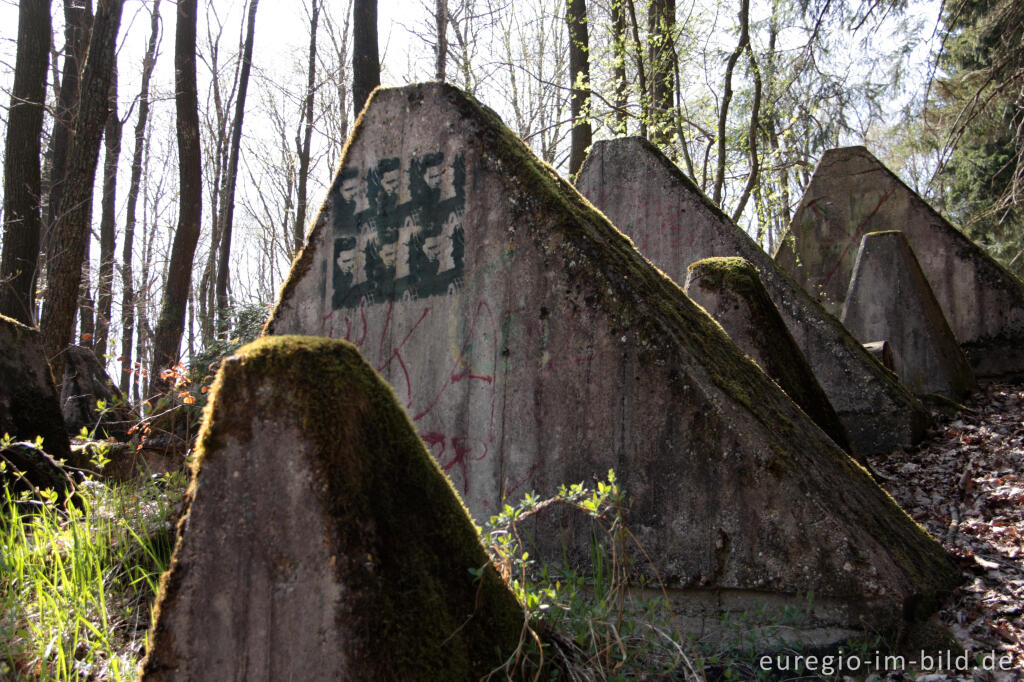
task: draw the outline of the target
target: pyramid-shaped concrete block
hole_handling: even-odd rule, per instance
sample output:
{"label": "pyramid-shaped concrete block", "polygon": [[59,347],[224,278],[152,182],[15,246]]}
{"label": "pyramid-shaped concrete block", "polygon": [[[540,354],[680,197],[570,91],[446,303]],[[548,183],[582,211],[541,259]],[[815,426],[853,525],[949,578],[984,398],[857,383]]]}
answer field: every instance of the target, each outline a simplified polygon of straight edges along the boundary
{"label": "pyramid-shaped concrete block", "polygon": [[915,397],[869,355],[860,344],[840,323],[779,268],[755,242],[704,195],[697,186],[659,150],[645,139],[635,137],[596,142],[578,177],[577,188],[618,227],[632,238],[641,252],[657,266],[681,283],[685,281],[687,267],[695,261],[715,257],[743,257],[757,268],[768,293],[844,425],[854,448],[863,455],[887,453],[895,448],[912,446],[922,438],[931,416]]}
{"label": "pyramid-shaped concrete block", "polygon": [[1024,372],[1024,284],[960,232],[862,146],[829,150],[822,156],[774,260],[837,315],[845,299],[862,237],[869,232],[899,229],[912,247],[950,326],[965,351],[978,377],[993,377]]}
{"label": "pyramid-shaped concrete block", "polygon": [[739,257],[721,257],[701,260],[690,265],[684,289],[688,296],[707,311],[723,328],[737,346],[759,365],[829,437],[848,452],[852,451],[845,430],[803,355],[763,286],[758,270],[748,261]]}
{"label": "pyramid-shaped concrete block", "polygon": [[450,85],[431,84],[377,91],[352,132],[335,182],[266,326],[269,334],[315,334],[350,339],[392,386],[423,438],[479,520],[532,490],[545,497],[562,485],[591,480],[613,468],[632,499],[630,525],[646,554],[636,556],[636,569],[680,596],[680,606],[715,603],[707,617],[717,623],[722,608],[753,609],[767,593],[775,604],[801,603],[810,589],[816,594],[810,626],[842,629],[892,625],[911,594],[933,595],[955,583],[955,572],[940,546],[920,528],[751,361],[729,340],[719,325],[640,255],[629,241],[549,167],[539,162],[493,113]]}
{"label": "pyramid-shaped concrete block", "polygon": [[415,432],[391,390],[349,343],[310,336],[263,339],[240,350],[220,370],[199,438],[196,463],[171,567],[163,579],[142,680],[349,680],[480,679],[503,667],[519,646],[525,620],[523,609],[490,563],[465,507]]}
{"label": "pyramid-shaped concrete block", "polygon": [[914,253],[901,231],[871,232],[864,236],[857,256],[849,289],[843,308],[842,321],[855,336],[865,342],[876,339],[885,339],[893,345],[899,358],[897,371],[903,384],[917,393],[937,393],[959,400],[976,387],[972,369],[948,324]]}

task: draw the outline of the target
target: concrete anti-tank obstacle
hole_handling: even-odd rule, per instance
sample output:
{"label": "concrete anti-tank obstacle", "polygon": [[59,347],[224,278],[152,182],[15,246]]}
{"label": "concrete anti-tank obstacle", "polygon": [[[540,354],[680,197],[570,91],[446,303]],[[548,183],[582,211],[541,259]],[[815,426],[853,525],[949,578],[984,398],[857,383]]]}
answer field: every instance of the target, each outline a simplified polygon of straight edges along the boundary
{"label": "concrete anti-tank obstacle", "polygon": [[960,399],[976,387],[973,371],[947,322],[909,243],[901,231],[887,231],[865,234],[861,243],[842,313],[842,322],[857,338],[864,340],[884,338],[893,343],[900,359],[897,371],[903,384],[916,393],[937,393],[953,399]]}
{"label": "concrete anti-tank obstacle", "polygon": [[525,618],[522,608],[489,562],[465,507],[416,434],[390,389],[349,343],[310,336],[258,339],[225,362],[219,372],[199,438],[196,462],[171,566],[162,581],[149,652],[142,666],[142,680],[247,680],[478,680],[503,666],[519,645]]}
{"label": "concrete anti-tank obstacle", "polygon": [[837,315],[846,296],[862,236],[872,231],[900,229],[912,247],[951,328],[966,353],[978,379],[1024,373],[1024,284],[953,226],[862,146],[827,150],[821,158],[775,257],[776,262]]}
{"label": "concrete anti-tank obstacle", "polygon": [[776,266],[770,257],[661,152],[646,139],[634,137],[596,142],[577,177],[576,187],[618,227],[631,237],[642,254],[679,282],[684,282],[689,264],[710,257],[742,257],[758,268],[764,286],[839,417],[855,450],[864,455],[885,454],[898,447],[909,447],[922,439],[931,417],[927,410],[891,373],[882,368],[836,318],[829,314],[791,278]]}
{"label": "concrete anti-tank obstacle", "polygon": [[940,546],[919,527],[751,361],[731,342],[719,326],[553,170],[537,160],[494,114],[450,85],[432,84],[376,91],[353,131],[333,186],[266,327],[269,334],[316,334],[350,339],[392,386],[420,433],[478,520],[532,490],[548,497],[562,484],[589,481],[613,468],[631,497],[630,526],[647,553],[635,557],[635,570],[669,589],[677,615],[690,627],[716,628],[723,613],[771,606],[807,606],[804,595],[816,595],[802,628],[821,641],[867,627],[894,628],[906,602],[934,606],[933,597],[957,583],[957,572]]}
{"label": "concrete anti-tank obstacle", "polygon": [[845,430],[803,355],[764,288],[757,270],[750,262],[738,257],[721,257],[701,260],[690,265],[684,288],[688,296],[707,311],[723,328],[736,345],[760,366],[827,435],[847,452],[851,451]]}

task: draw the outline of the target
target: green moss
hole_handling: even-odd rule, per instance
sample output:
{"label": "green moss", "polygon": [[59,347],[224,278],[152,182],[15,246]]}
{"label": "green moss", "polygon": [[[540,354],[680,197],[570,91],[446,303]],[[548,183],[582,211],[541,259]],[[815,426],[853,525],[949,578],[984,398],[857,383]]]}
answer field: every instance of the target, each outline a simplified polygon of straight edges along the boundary
{"label": "green moss", "polygon": [[[244,442],[255,417],[291,415],[314,447],[315,480],[323,481],[319,502],[329,524],[338,580],[344,584],[352,602],[344,620],[355,636],[349,652],[366,679],[477,679],[500,667],[519,645],[525,613],[488,560],[465,506],[415,431],[390,388],[347,342],[311,337],[266,337],[246,346],[226,362],[218,375],[198,447],[197,477],[211,457],[217,457],[226,437]],[[483,568],[477,580],[469,571]]]}

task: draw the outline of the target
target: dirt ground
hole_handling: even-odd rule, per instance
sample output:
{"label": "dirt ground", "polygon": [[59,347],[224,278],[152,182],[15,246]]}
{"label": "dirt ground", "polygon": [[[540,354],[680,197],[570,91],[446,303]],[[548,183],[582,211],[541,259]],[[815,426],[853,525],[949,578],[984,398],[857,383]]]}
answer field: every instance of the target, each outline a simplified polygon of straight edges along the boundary
{"label": "dirt ground", "polygon": [[914,519],[923,525],[959,559],[965,581],[938,615],[975,662],[986,654],[995,654],[990,660],[1012,661],[1012,670],[1005,672],[928,670],[911,677],[892,676],[888,679],[945,680],[1024,680],[1024,384],[990,384],[972,396],[955,416],[939,416],[937,427],[921,445],[909,451],[897,451],[871,461],[883,485]]}

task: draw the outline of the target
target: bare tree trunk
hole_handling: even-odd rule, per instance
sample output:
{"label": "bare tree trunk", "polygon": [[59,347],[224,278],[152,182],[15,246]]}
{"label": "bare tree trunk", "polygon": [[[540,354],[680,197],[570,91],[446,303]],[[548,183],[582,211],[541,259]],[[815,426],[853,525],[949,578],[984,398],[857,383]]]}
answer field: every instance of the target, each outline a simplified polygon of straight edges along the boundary
{"label": "bare tree trunk", "polygon": [[86,213],[84,242],[78,299],[77,303],[79,322],[79,338],[78,345],[85,347],[91,347],[95,329],[94,320],[94,314],[95,303],[92,297],[91,286],[91,230],[92,212],[90,199],[89,203],[90,208]]}
{"label": "bare tree trunk", "polygon": [[617,135],[625,135],[627,131],[627,119],[628,93],[626,63],[626,19],[625,0],[612,0],[611,10],[612,14],[613,62],[613,104],[615,111],[615,131]]}
{"label": "bare tree trunk", "polygon": [[122,329],[120,390],[127,395],[133,371],[132,367],[135,297],[133,278],[133,247],[138,197],[140,189],[146,138],[146,132],[149,116],[149,85],[157,55],[156,50],[160,29],[159,0],[154,0],[151,12],[151,30],[149,43],[143,60],[142,81],[139,99],[139,112],[134,132],[135,146],[132,159],[131,176],[127,199],[125,233],[122,255],[122,300],[121,313]]}
{"label": "bare tree trunk", "polygon": [[369,94],[380,84],[380,68],[377,35],[377,0],[355,0],[353,4],[353,96],[354,112],[357,117],[364,107]]}
{"label": "bare tree trunk", "polygon": [[571,133],[569,172],[571,178],[575,177],[581,167],[592,140],[592,131],[589,119],[590,99],[589,55],[589,39],[586,0],[568,0],[566,18],[569,36],[569,69],[571,80],[571,114],[573,122]]}
{"label": "bare tree trunk", "polygon": [[254,42],[254,29],[258,0],[250,0],[247,31],[243,51],[231,136],[228,164],[221,200],[222,216],[220,249],[217,273],[216,289],[219,329],[220,334],[226,334],[228,329],[228,297],[229,263],[233,218],[235,192],[241,137]]}
{"label": "bare tree trunk", "polygon": [[36,268],[39,255],[42,225],[39,200],[41,189],[40,157],[42,124],[51,33],[50,4],[41,0],[21,0],[19,7],[18,38],[14,80],[7,123],[4,168],[3,224],[4,230],[2,257],[0,261],[0,313],[34,326],[34,303]]}
{"label": "bare tree trunk", "polygon": [[648,21],[648,62],[650,70],[650,88],[648,118],[651,129],[651,140],[657,144],[665,144],[670,136],[671,119],[670,114],[673,106],[674,82],[674,70],[673,66],[674,56],[675,0],[652,0],[649,8]]}
{"label": "bare tree trunk", "polygon": [[648,107],[648,100],[646,71],[639,34],[639,29],[634,0],[626,0],[626,5],[629,17],[635,52],[634,57],[637,69],[638,87],[640,94],[640,136],[648,137],[648,122],[646,114]]}
{"label": "bare tree trunk", "polygon": [[107,351],[112,305],[112,293],[115,245],[116,193],[117,172],[121,150],[121,142],[123,125],[117,112],[118,80],[116,64],[111,75],[111,84],[109,98],[109,113],[104,133],[105,150],[100,229],[100,259],[97,289],[98,306],[96,312],[94,351],[101,362]]}
{"label": "bare tree trunk", "polygon": [[76,117],[76,130],[69,153],[62,198],[56,209],[57,218],[49,244],[47,260],[47,290],[40,325],[43,347],[49,356],[55,377],[62,377],[63,369],[62,351],[70,340],[81,278],[84,249],[87,235],[87,224],[98,159],[100,142],[107,115],[110,74],[114,64],[116,42],[124,0],[100,0],[94,21],[88,56],[82,76],[80,101]]}
{"label": "bare tree trunk", "polygon": [[446,78],[447,48],[447,0],[436,0],[435,13],[435,21],[437,41],[435,49],[435,81],[444,82]]}
{"label": "bare tree trunk", "polygon": [[713,199],[716,204],[721,206],[726,166],[726,131],[729,107],[733,94],[732,79],[735,66],[740,57],[749,44],[749,0],[740,0],[740,10],[739,14],[740,28],[740,35],[736,49],[731,53],[727,63],[724,81],[723,94],[719,114],[717,134],[718,152]]}
{"label": "bare tree trunk", "polygon": [[293,231],[294,253],[301,249],[304,241],[307,206],[307,184],[310,161],[311,138],[313,126],[313,114],[315,90],[316,60],[316,42],[320,5],[320,0],[312,0],[310,23],[310,38],[308,58],[307,85],[304,103],[304,130],[301,138],[297,139],[297,149],[299,161],[296,207],[296,213]]}
{"label": "bare tree trunk", "polygon": [[65,30],[65,52],[60,86],[51,141],[52,154],[49,178],[49,198],[47,219],[44,225],[44,248],[48,250],[47,236],[57,220],[57,212],[62,200],[68,155],[76,126],[75,113],[78,106],[80,77],[86,55],[92,18],[91,0],[81,3],[74,0],[64,0]]}
{"label": "bare tree trunk", "polygon": [[179,349],[184,329],[186,306],[190,289],[194,255],[200,234],[202,206],[202,176],[196,71],[196,46],[197,0],[178,0],[175,41],[175,83],[176,121],[179,162],[179,218],[175,232],[160,313],[154,335],[153,361],[150,368],[151,378],[163,393],[168,386],[158,378],[160,370],[176,365],[179,359]]}
{"label": "bare tree trunk", "polygon": [[[738,222],[744,210],[753,189],[757,186],[760,179],[760,163],[758,147],[758,137],[760,133],[760,112],[762,93],[762,80],[760,70],[751,45],[748,39],[746,49],[752,74],[754,87],[748,131],[748,152],[750,167],[746,184],[739,201],[731,217],[734,222]],[[741,21],[748,18],[741,15]],[[748,27],[740,30],[748,31]]]}

